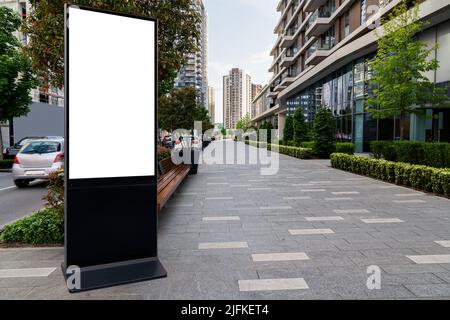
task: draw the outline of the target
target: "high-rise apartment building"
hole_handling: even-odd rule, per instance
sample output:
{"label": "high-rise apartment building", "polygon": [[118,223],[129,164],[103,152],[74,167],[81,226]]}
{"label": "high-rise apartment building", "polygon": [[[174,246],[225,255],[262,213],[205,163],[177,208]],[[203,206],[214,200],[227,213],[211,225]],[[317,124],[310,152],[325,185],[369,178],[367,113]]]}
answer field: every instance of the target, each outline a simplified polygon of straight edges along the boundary
{"label": "high-rise apartment building", "polygon": [[[274,58],[269,71],[273,72],[273,77],[253,102],[254,122],[271,121],[281,134],[284,128],[285,117],[292,114],[298,108],[302,108],[307,120],[311,122],[318,107],[324,106],[331,109],[336,119],[338,140],[354,142],[357,152],[368,151],[370,142],[374,140],[395,140],[399,138],[399,118],[376,120],[365,111],[364,103],[369,93],[367,83],[370,73],[368,62],[376,55],[377,43],[376,29],[381,28],[378,23],[381,17],[386,17],[401,0],[280,0],[276,9],[281,16],[274,30],[278,37],[271,51]],[[420,0],[419,18],[430,22],[417,37],[430,45],[440,43],[439,47],[433,55],[440,63],[439,69],[427,75],[440,86],[450,85],[450,61],[447,57],[450,53],[450,0]],[[437,106],[427,108],[425,115],[411,115],[409,119],[410,139],[421,141],[450,141],[450,110]]]}
{"label": "high-rise apartment building", "polygon": [[[259,84],[252,84],[251,99],[252,102],[261,92],[263,88],[263,86]],[[255,117],[256,115],[256,109],[252,107],[251,108],[251,118]]]}
{"label": "high-rise apartment building", "polygon": [[238,121],[247,114],[251,112],[252,87],[251,80],[251,76],[247,74],[244,70],[237,68],[233,68],[228,75],[223,77],[223,97],[224,119],[224,124],[225,128],[235,128]]}
{"label": "high-rise apartment building", "polygon": [[207,13],[202,0],[194,0],[193,3],[194,7],[200,15],[201,19],[199,27],[200,33],[199,39],[197,43],[198,47],[197,51],[186,55],[186,62],[179,72],[175,81],[175,87],[195,87],[197,94],[197,102],[207,108],[208,106],[208,51],[207,18]]}
{"label": "high-rise apartment building", "polygon": [[215,117],[215,89],[212,87],[208,87],[208,111],[211,121],[212,125],[213,124],[216,122]]}

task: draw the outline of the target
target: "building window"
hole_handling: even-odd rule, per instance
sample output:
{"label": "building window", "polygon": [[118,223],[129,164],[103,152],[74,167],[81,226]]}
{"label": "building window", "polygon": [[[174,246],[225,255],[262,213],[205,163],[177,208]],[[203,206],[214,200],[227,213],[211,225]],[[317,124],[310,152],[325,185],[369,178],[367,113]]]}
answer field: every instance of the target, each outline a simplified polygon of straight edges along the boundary
{"label": "building window", "polygon": [[365,23],[366,21],[366,0],[361,0],[361,4],[360,9],[361,7],[360,16],[361,25]]}
{"label": "building window", "polygon": [[345,37],[349,36],[350,32],[350,15],[348,11],[345,15],[345,33],[344,37]]}

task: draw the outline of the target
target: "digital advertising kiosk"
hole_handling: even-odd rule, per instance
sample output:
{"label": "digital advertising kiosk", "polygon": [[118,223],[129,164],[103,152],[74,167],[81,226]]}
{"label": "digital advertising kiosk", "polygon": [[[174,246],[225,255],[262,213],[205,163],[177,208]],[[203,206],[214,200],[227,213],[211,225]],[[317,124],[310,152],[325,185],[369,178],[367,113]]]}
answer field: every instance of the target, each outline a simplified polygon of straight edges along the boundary
{"label": "digital advertising kiosk", "polygon": [[87,290],[166,276],[166,272],[157,257],[157,127],[156,123],[157,107],[157,22],[153,19],[108,12],[75,5],[66,5],[65,10],[65,171],[65,256],[62,268],[66,278],[73,268],[79,270],[80,287],[68,289],[72,292]]}

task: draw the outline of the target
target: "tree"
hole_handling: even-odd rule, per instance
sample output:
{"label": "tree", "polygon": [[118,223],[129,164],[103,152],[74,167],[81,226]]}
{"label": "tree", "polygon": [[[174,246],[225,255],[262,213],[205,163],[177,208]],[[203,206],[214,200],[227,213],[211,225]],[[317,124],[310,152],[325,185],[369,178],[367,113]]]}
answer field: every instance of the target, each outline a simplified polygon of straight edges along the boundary
{"label": "tree", "polygon": [[[14,33],[18,30],[21,24],[20,16],[10,9],[4,7],[0,7],[0,121],[4,121],[27,114],[29,111],[29,104],[31,101],[30,90],[37,85],[31,70],[31,61],[23,52],[21,45]],[[2,136],[0,133],[0,159],[3,159],[3,145]]]}
{"label": "tree", "polygon": [[294,135],[293,139],[298,146],[300,143],[308,140],[308,127],[301,107],[300,107],[295,110],[293,118],[293,121]]}
{"label": "tree", "polygon": [[[159,51],[158,55],[159,83],[159,96],[166,94],[173,88],[174,80],[179,69],[185,62],[186,54],[195,52],[199,35],[200,14],[193,8],[193,0],[163,0],[159,1],[151,0],[113,0],[109,1],[97,0],[77,0],[77,4],[124,13],[153,17],[158,19],[158,43]],[[33,69],[41,81],[43,87],[50,86],[61,88],[64,84],[64,3],[69,3],[69,0],[31,0],[32,8],[23,30],[29,35],[30,42],[26,52],[32,57]]]}
{"label": "tree", "polygon": [[195,121],[202,121],[203,131],[207,130],[214,127],[211,123],[207,110],[202,106],[196,104],[196,92],[194,87],[186,87],[184,88],[175,88],[170,93],[160,97],[160,101],[158,111],[159,128],[171,131],[171,130],[182,129],[193,130]]}
{"label": "tree", "polygon": [[429,48],[426,43],[418,40],[416,36],[428,22],[419,20],[419,8],[417,2],[412,9],[408,8],[408,0],[404,0],[394,8],[387,21],[383,21],[383,35],[379,35],[377,56],[368,64],[373,73],[369,82],[370,87],[373,88],[373,92],[366,101],[366,110],[371,113],[374,118],[386,118],[396,116],[400,118],[400,140],[406,140],[407,126],[406,117],[413,113],[418,114],[423,113],[426,105],[446,105],[447,96],[444,89],[438,87],[425,76],[426,72],[436,70],[439,66],[437,59],[430,59],[430,54],[435,51],[436,46]]}
{"label": "tree", "polygon": [[285,144],[287,144],[294,139],[294,126],[293,117],[291,116],[287,116],[286,118],[284,131],[283,134],[283,139],[285,142]]}
{"label": "tree", "polygon": [[313,152],[320,157],[324,158],[328,158],[331,153],[335,151],[336,137],[336,127],[335,120],[333,116],[331,111],[325,107],[320,107],[314,117],[313,130]]}
{"label": "tree", "polygon": [[244,132],[251,128],[251,118],[249,113],[247,113],[244,117],[239,120],[236,125],[236,129],[240,129],[244,131]]}

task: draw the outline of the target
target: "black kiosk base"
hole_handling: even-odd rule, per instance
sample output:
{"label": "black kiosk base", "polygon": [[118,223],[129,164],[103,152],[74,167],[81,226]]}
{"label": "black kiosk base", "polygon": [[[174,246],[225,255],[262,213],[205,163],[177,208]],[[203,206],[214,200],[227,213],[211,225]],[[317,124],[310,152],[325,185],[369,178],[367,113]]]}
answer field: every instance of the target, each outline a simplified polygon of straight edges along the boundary
{"label": "black kiosk base", "polygon": [[[69,288],[69,292],[72,293],[91,290],[130,283],[143,281],[166,277],[167,273],[158,258],[147,258],[149,259],[144,259],[129,261],[86,267],[80,269],[81,288]],[[67,282],[67,269],[63,262],[62,264],[62,270]]]}

